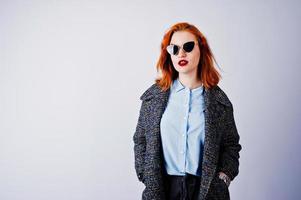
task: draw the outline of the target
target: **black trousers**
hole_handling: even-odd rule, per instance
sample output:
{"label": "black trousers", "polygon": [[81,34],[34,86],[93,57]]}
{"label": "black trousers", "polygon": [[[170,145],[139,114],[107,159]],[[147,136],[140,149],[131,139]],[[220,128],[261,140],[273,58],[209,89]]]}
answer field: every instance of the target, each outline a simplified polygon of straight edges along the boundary
{"label": "black trousers", "polygon": [[186,173],[185,176],[167,175],[166,176],[166,194],[167,200],[197,200],[199,195],[200,187],[200,177],[190,174]]}

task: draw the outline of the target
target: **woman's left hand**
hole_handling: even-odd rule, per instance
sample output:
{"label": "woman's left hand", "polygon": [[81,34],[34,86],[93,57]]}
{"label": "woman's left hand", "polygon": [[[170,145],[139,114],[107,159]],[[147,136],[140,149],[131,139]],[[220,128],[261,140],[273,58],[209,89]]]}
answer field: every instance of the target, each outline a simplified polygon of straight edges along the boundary
{"label": "woman's left hand", "polygon": [[223,180],[226,184],[228,186],[228,188],[231,182],[230,178],[223,172],[219,172],[219,178]]}

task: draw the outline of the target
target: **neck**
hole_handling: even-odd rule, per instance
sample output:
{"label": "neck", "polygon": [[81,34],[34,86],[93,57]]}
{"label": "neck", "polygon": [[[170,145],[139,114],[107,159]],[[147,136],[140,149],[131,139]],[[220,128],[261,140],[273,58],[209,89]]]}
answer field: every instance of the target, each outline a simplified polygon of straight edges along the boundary
{"label": "neck", "polygon": [[190,89],[194,89],[201,86],[202,84],[203,83],[199,80],[198,80],[196,76],[194,77],[189,76],[184,74],[179,74],[179,80],[184,86],[189,88]]}

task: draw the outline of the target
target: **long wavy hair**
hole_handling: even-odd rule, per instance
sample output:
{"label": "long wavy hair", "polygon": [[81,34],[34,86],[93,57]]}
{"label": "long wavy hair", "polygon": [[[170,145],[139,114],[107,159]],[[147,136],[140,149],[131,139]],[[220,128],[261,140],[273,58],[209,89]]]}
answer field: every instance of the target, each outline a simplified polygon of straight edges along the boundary
{"label": "long wavy hair", "polygon": [[161,44],[161,52],[158,60],[156,65],[157,71],[161,73],[161,77],[156,77],[155,82],[160,86],[161,90],[166,91],[171,85],[173,80],[177,78],[179,74],[178,73],[173,66],[171,58],[166,49],[166,48],[170,43],[172,37],[175,32],[180,31],[187,31],[193,34],[196,38],[198,42],[198,46],[200,50],[200,58],[197,71],[197,77],[202,83],[205,88],[208,89],[218,84],[218,83],[221,78],[221,76],[214,66],[214,61],[217,65],[217,63],[208,44],[207,40],[203,34],[193,25],[186,22],[180,22],[182,23],[177,23],[170,27],[164,35]]}

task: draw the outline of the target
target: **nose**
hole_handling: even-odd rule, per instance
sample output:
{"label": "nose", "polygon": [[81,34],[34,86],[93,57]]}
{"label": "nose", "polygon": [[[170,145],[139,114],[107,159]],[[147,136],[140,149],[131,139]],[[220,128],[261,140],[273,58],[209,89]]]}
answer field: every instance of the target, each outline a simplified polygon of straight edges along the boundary
{"label": "nose", "polygon": [[186,56],[186,52],[182,49],[184,48],[180,48],[179,50],[178,57],[185,57]]}

